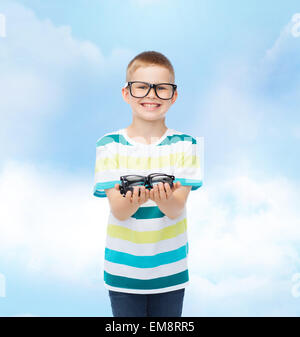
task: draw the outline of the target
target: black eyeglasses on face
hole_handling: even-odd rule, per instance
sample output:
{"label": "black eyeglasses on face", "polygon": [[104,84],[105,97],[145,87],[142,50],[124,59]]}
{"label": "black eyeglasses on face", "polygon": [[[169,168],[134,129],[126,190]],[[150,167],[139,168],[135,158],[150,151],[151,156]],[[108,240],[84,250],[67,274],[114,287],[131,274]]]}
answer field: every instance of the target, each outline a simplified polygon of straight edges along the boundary
{"label": "black eyeglasses on face", "polygon": [[176,89],[177,89],[177,85],[176,84],[168,83],[162,83],[154,84],[146,82],[140,81],[130,81],[125,84],[124,88],[128,87],[129,85],[130,93],[131,95],[136,98],[142,98],[146,96],[147,96],[151,89],[153,87],[157,97],[164,100],[168,100],[172,98]]}

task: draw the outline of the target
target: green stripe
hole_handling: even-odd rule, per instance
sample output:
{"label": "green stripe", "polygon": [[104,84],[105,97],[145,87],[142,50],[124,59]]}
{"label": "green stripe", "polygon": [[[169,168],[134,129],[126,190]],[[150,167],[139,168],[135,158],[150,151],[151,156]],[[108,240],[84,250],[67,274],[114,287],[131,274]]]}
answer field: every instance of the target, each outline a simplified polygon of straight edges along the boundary
{"label": "green stripe", "polygon": [[143,170],[151,170],[159,168],[163,168],[173,166],[180,168],[200,168],[200,160],[199,156],[195,155],[190,155],[184,152],[176,152],[163,155],[157,157],[147,156],[142,157],[128,156],[117,153],[109,157],[101,157],[96,159],[95,168],[95,173],[100,172],[112,170],[128,169]]}
{"label": "green stripe", "polygon": [[168,287],[173,286],[187,282],[189,279],[188,268],[185,271],[175,274],[163,277],[145,280],[125,277],[111,274],[104,271],[104,280],[108,285],[121,288],[138,289],[156,289]]}
{"label": "green stripe", "polygon": [[137,231],[123,226],[108,224],[107,229],[107,233],[110,237],[117,238],[139,244],[151,243],[155,243],[159,241],[168,239],[173,238],[187,231],[187,219],[185,218],[172,225],[163,228],[159,230],[145,231]]}

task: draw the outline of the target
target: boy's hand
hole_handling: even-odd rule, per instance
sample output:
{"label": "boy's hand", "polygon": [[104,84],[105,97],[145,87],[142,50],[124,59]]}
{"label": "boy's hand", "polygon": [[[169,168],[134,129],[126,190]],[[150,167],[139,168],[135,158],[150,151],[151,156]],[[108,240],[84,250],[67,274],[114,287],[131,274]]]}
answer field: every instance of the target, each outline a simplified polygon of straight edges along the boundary
{"label": "boy's hand", "polygon": [[[148,201],[148,200],[150,196],[149,190],[144,187],[146,186],[133,186],[133,194],[131,191],[127,191],[125,198],[126,199],[132,204],[139,205],[141,205]],[[120,194],[120,184],[115,184],[115,188],[119,191]],[[140,196],[138,196],[139,192],[139,188],[140,190]]]}
{"label": "boy's hand", "polygon": [[171,199],[172,196],[174,191],[180,187],[181,187],[181,183],[179,181],[175,183],[173,183],[172,190],[169,184],[170,183],[164,183],[160,182],[153,187],[150,191],[150,199],[156,202],[157,203],[164,202],[170,199]]}

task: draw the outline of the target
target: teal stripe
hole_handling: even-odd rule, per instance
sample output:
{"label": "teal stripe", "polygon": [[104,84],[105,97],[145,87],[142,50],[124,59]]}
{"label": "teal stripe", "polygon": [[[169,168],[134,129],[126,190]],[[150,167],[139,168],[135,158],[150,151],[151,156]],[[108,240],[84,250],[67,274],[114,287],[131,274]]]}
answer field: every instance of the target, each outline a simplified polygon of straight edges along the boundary
{"label": "teal stripe", "polygon": [[168,287],[173,286],[187,282],[189,279],[188,268],[185,271],[175,274],[163,277],[145,280],[125,277],[120,276],[111,274],[104,271],[104,281],[109,285],[114,287],[134,289],[156,289]]}
{"label": "teal stripe", "polygon": [[94,187],[93,195],[99,197],[107,197],[105,191],[101,191],[101,189],[105,189],[114,188],[114,187],[116,183],[121,184],[121,181],[119,180],[113,180],[115,181],[110,181],[102,183],[96,183]]}
{"label": "teal stripe", "polygon": [[[97,140],[96,144],[97,148],[99,146],[103,146],[110,143],[114,142],[119,143],[124,145],[133,146],[133,145],[128,142],[123,135],[116,134],[112,134],[103,137],[98,140]],[[175,134],[173,135],[167,136],[162,142],[157,145],[159,146],[168,145],[176,143],[179,141],[189,141],[193,143],[191,144],[196,144],[196,139],[189,135],[185,134]]]}
{"label": "teal stripe", "polygon": [[120,144],[132,146],[124,137],[123,135],[115,134],[111,134],[113,135],[108,135],[101,138],[102,139],[97,140],[96,144],[97,148],[99,146],[103,146],[105,145],[113,142],[120,143]]}
{"label": "teal stripe", "polygon": [[174,183],[178,181],[184,186],[192,186],[191,191],[196,190],[203,185],[203,184],[202,180],[187,179],[183,178],[176,178],[178,179],[174,179]]}
{"label": "teal stripe", "polygon": [[105,248],[105,259],[110,262],[126,265],[139,268],[153,268],[162,265],[171,263],[176,262],[187,257],[188,245],[188,244],[174,250],[162,253],[157,254],[152,256],[137,256],[132,254],[121,252],[107,248]]}
{"label": "teal stripe", "polygon": [[191,136],[187,135],[188,134],[184,134],[178,135],[180,134],[173,134],[175,135],[168,136],[159,144],[157,145],[168,145],[176,143],[179,141],[189,141],[193,143],[191,144],[196,144],[196,139]]}
{"label": "teal stripe", "polygon": [[161,211],[158,206],[153,206],[149,207],[140,207],[132,216],[133,218],[140,219],[148,219],[161,218],[165,216],[166,215],[162,212]]}
{"label": "teal stripe", "polygon": [[93,195],[97,197],[107,197],[106,193],[101,191],[94,191]]}

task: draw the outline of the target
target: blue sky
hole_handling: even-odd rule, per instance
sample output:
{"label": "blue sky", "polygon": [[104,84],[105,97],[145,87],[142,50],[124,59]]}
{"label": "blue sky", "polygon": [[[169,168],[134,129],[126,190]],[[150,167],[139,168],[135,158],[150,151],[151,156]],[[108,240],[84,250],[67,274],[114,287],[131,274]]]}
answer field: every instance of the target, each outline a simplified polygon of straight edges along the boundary
{"label": "blue sky", "polygon": [[190,284],[185,297],[183,316],[298,316],[300,298],[298,288],[300,228],[299,200],[300,84],[300,1],[285,1],[275,5],[272,1],[242,3],[235,1],[123,0],[103,1],[97,0],[83,1],[0,0],[0,12],[6,17],[6,37],[0,37],[0,258],[0,316],[111,316],[110,302],[102,280],[106,221],[108,213],[108,202],[92,196],[96,140],[105,133],[127,126],[131,123],[131,110],[121,97],[127,64],[134,56],[144,50],[157,50],[170,58],[175,70],[175,82],[178,86],[178,100],[167,113],[166,126],[197,136],[204,137],[204,183],[201,190],[190,193],[188,203],[190,254]]}

